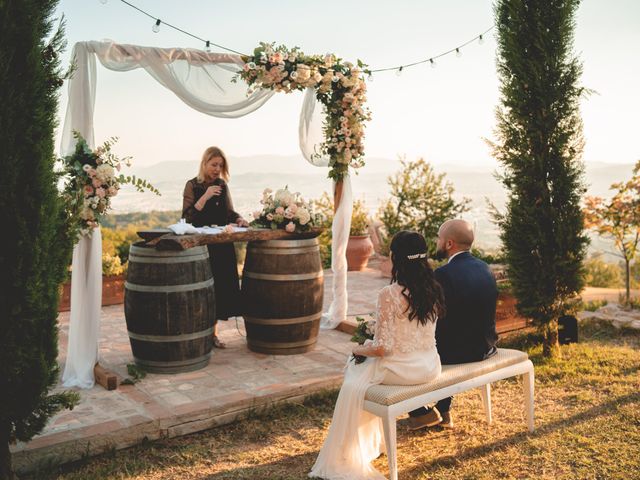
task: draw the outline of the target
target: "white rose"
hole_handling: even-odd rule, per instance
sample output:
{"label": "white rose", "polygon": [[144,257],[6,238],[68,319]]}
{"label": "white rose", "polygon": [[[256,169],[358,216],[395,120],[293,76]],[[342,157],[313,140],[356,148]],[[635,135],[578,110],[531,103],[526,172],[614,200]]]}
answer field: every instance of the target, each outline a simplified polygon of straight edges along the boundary
{"label": "white rose", "polygon": [[286,189],[281,189],[276,192],[274,198],[275,201],[280,203],[282,205],[288,206],[292,203],[294,199],[292,194]]}
{"label": "white rose", "polygon": [[299,208],[296,213],[296,217],[298,218],[300,225],[306,225],[310,220],[310,215],[309,211],[305,208]]}
{"label": "white rose", "polygon": [[114,168],[107,164],[100,164],[96,169],[96,178],[103,183],[107,183],[114,177],[115,173]]}
{"label": "white rose", "polygon": [[297,66],[297,74],[298,80],[299,82],[303,82],[309,79],[311,74],[311,71],[309,66],[307,65],[301,64]]}

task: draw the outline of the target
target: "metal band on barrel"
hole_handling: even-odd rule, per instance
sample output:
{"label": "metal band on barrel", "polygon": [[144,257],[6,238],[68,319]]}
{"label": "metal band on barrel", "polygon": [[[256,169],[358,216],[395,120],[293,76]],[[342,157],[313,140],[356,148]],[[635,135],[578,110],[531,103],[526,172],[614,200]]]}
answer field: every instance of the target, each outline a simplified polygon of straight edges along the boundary
{"label": "metal band on barrel", "polygon": [[128,260],[136,263],[161,264],[168,264],[185,263],[202,260],[205,260],[209,258],[209,254],[205,253],[191,256],[186,256],[166,257],[146,256],[130,255]]}
{"label": "metal band on barrel", "polygon": [[153,248],[148,248],[132,245],[130,249],[130,255],[135,255],[154,258],[181,257],[188,258],[204,254],[208,255],[208,249],[204,246],[197,246],[181,251],[167,251],[157,250]]}
{"label": "metal band on barrel", "polygon": [[251,247],[248,250],[249,253],[265,254],[274,255],[289,255],[311,253],[318,251],[317,247],[295,248],[286,249],[282,248]]}
{"label": "metal band on barrel", "polygon": [[323,276],[323,270],[316,272],[300,274],[271,274],[243,271],[243,277],[255,279],[259,280],[282,281],[293,281],[310,280],[324,277]]}
{"label": "metal band on barrel", "polygon": [[279,318],[275,319],[269,318],[260,318],[247,316],[243,316],[245,323],[249,323],[259,325],[283,325],[296,324],[310,322],[320,319],[322,315],[322,311],[314,314],[306,316],[297,317],[289,318]]}
{"label": "metal band on barrel", "polygon": [[214,280],[212,278],[205,281],[191,284],[173,285],[162,285],[156,286],[135,284],[125,281],[125,289],[139,292],[162,293],[168,293],[183,292],[207,288],[214,285]]}
{"label": "metal band on barrel", "polygon": [[253,246],[261,248],[279,248],[283,249],[305,247],[316,246],[319,244],[317,238],[312,238],[310,239],[286,240],[272,240],[258,241],[252,242],[248,245],[251,247]]}
{"label": "metal band on barrel", "polygon": [[128,331],[129,337],[136,340],[152,342],[174,342],[194,340],[208,336],[213,334],[213,327],[204,330],[188,334],[174,335],[156,335],[140,334]]}

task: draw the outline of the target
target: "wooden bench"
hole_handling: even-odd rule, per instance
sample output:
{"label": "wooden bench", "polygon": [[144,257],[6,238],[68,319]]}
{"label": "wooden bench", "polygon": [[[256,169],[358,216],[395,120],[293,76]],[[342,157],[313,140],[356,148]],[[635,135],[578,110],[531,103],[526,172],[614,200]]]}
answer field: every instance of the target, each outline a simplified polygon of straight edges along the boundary
{"label": "wooden bench", "polygon": [[523,374],[524,386],[524,405],[529,431],[534,432],[534,372],[533,365],[526,353],[509,349],[498,349],[497,354],[484,361],[463,364],[443,365],[441,375],[430,383],[410,386],[376,385],[369,388],[365,394],[364,409],[382,419],[391,480],[397,480],[396,429],[396,417],[423,406],[474,388],[479,388],[488,423],[492,423],[490,384],[496,381]]}

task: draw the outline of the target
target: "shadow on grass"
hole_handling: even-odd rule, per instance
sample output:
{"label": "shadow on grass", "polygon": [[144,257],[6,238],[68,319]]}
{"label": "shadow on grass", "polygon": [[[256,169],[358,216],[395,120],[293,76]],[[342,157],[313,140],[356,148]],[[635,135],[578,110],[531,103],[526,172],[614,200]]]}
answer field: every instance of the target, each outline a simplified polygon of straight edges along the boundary
{"label": "shadow on grass", "polygon": [[585,411],[568,418],[538,426],[532,434],[528,432],[524,423],[522,432],[479,446],[470,448],[462,452],[456,452],[456,454],[436,458],[431,461],[420,466],[407,470],[401,470],[402,476],[423,473],[434,467],[445,467],[454,466],[462,461],[474,459],[521,443],[529,438],[542,437],[550,433],[609,414],[623,406],[632,403],[640,403],[640,392],[636,392],[615,398],[606,403],[595,406]]}

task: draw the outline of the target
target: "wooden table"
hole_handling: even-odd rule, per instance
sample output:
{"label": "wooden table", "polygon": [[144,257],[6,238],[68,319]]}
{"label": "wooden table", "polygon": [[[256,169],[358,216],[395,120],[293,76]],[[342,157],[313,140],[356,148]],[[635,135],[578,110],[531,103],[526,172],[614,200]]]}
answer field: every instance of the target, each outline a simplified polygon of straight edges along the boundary
{"label": "wooden table", "polygon": [[242,232],[210,234],[201,234],[175,235],[171,230],[163,228],[149,229],[151,230],[138,231],[137,234],[146,241],[146,245],[153,246],[159,250],[183,250],[202,245],[222,243],[242,242],[272,240],[289,240],[313,238],[322,233],[324,229],[320,228],[313,228],[308,231],[299,233],[289,233],[280,229],[275,230],[267,229],[250,228]]}

